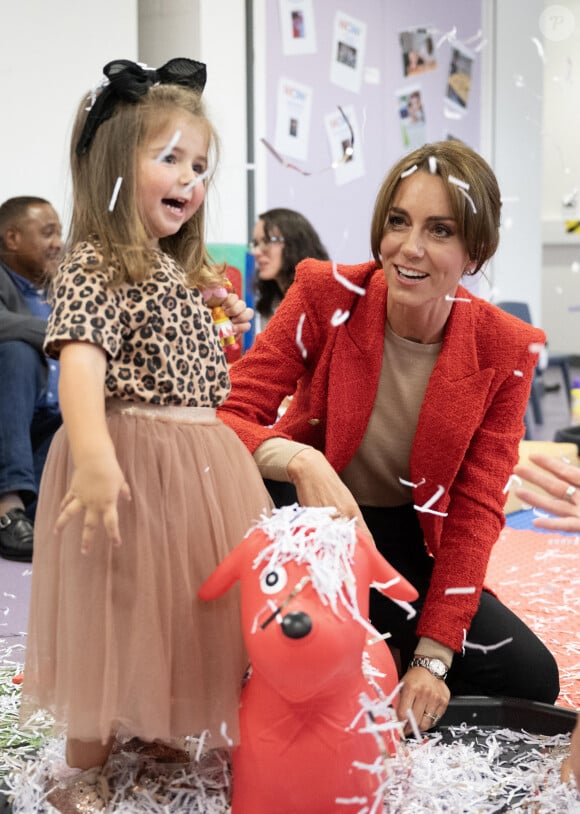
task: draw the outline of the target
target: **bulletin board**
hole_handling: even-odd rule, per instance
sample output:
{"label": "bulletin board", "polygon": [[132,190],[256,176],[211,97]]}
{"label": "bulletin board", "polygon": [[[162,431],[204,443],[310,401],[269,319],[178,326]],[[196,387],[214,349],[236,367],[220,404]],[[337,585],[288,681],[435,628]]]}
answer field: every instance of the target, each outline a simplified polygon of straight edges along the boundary
{"label": "bulletin board", "polygon": [[[370,220],[376,194],[389,167],[402,155],[425,142],[457,137],[479,150],[481,95],[481,54],[486,45],[482,38],[482,0],[447,0],[446,4],[419,0],[265,0],[264,42],[254,42],[254,48],[265,48],[264,75],[256,77],[256,88],[263,88],[265,113],[255,131],[256,169],[266,177],[261,178],[263,194],[256,211],[281,206],[300,210],[315,226],[333,259],[339,262],[363,262],[370,258]],[[340,161],[351,127],[354,134],[354,153],[350,161]],[[284,160],[310,175],[284,166],[261,141],[263,137]],[[338,107],[349,119],[347,124]]]}

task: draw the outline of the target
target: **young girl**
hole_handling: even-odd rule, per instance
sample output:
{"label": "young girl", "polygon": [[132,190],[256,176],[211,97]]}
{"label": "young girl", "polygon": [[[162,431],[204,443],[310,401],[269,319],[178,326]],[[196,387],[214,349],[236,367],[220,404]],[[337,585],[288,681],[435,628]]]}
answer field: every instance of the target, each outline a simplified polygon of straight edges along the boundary
{"label": "young girl", "polygon": [[270,504],[253,459],[233,432],[216,418],[215,409],[228,395],[229,383],[224,356],[199,288],[214,284],[203,241],[208,154],[217,140],[200,101],[206,67],[186,59],[174,59],[157,72],[123,60],[104,67],[107,78],[96,98],[83,101],[76,120],[71,151],[74,198],[70,248],[55,279],[53,308],[45,345],[48,354],[61,359],[61,403],[64,423],[51,448],[43,479],[35,529],[34,569],[24,689],[24,715],[36,707],[47,708],[67,727],[67,761],[71,767],[87,768],[105,763],[115,734],[165,741],[209,729],[209,746],[222,746],[236,738],[238,691],[246,663],[235,597],[205,604],[197,600],[197,589]]}

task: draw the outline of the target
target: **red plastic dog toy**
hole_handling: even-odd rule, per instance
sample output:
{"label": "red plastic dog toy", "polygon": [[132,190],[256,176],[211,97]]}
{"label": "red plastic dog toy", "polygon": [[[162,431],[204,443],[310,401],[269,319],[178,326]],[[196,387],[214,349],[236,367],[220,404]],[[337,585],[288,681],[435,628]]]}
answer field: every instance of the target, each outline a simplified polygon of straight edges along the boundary
{"label": "red plastic dog toy", "polygon": [[[333,509],[302,508],[294,506],[274,511],[271,517],[261,521],[219,566],[199,590],[201,599],[218,598],[240,579],[242,592],[242,621],[245,641],[251,659],[251,674],[243,690],[240,709],[240,742],[233,754],[233,814],[333,814],[360,809],[364,798],[370,812],[382,810],[381,786],[386,755],[393,752],[401,727],[386,699],[398,686],[397,670],[387,647],[382,641],[367,647],[375,678],[363,666],[366,641],[374,636],[368,620],[369,588],[373,583],[383,594],[405,603],[418,598],[415,589],[382,557],[365,534],[355,529],[355,521],[335,517]],[[382,731],[379,727],[375,703],[389,709]]]}

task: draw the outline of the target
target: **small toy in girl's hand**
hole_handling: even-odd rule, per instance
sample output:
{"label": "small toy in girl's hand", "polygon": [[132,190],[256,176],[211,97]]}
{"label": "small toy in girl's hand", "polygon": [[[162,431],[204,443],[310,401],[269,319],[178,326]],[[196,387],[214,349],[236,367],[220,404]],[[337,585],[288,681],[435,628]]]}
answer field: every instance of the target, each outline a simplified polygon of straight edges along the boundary
{"label": "small toy in girl's hand", "polygon": [[368,622],[369,586],[374,585],[384,594],[400,601],[414,601],[418,593],[380,554],[366,534],[355,528],[355,521],[337,515],[334,509],[294,506],[283,508],[262,519],[223,561],[201,587],[199,597],[205,600],[219,598],[240,579],[242,602],[242,628],[252,670],[242,692],[240,710],[240,743],[233,752],[233,793],[232,814],[296,814],[328,814],[355,800],[373,811],[382,794],[381,786],[386,774],[385,759],[396,751],[401,724],[388,700],[397,692],[398,674],[388,648]]}
{"label": "small toy in girl's hand", "polygon": [[222,306],[229,293],[233,290],[233,286],[231,282],[226,279],[223,285],[219,285],[209,288],[202,289],[202,295],[205,303],[211,310],[213,321],[217,328],[222,347],[236,349],[239,347],[236,337],[234,325],[227,315]]}

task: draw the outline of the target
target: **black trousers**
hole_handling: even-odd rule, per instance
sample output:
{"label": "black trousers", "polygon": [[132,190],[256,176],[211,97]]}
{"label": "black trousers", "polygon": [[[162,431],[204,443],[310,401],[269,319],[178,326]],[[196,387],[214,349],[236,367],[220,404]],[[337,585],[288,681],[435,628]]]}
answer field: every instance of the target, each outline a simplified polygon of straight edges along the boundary
{"label": "black trousers", "polygon": [[[469,642],[486,646],[493,645],[511,637],[511,642],[497,649],[485,651],[469,648],[455,655],[447,683],[453,695],[508,696],[553,704],[559,694],[559,675],[555,659],[538,637],[511,611],[488,591],[482,591],[479,607],[466,637]],[[403,669],[412,656],[417,644],[416,626],[432,574],[433,560],[426,552],[422,533],[415,509],[410,505],[392,508],[360,507],[380,553],[418,590],[419,598],[412,606],[418,611],[413,619],[407,620],[407,613],[395,603],[373,590],[370,599],[370,620],[380,633],[391,633],[389,643],[400,650]],[[297,502],[293,485],[267,480],[266,485],[277,507]]]}

